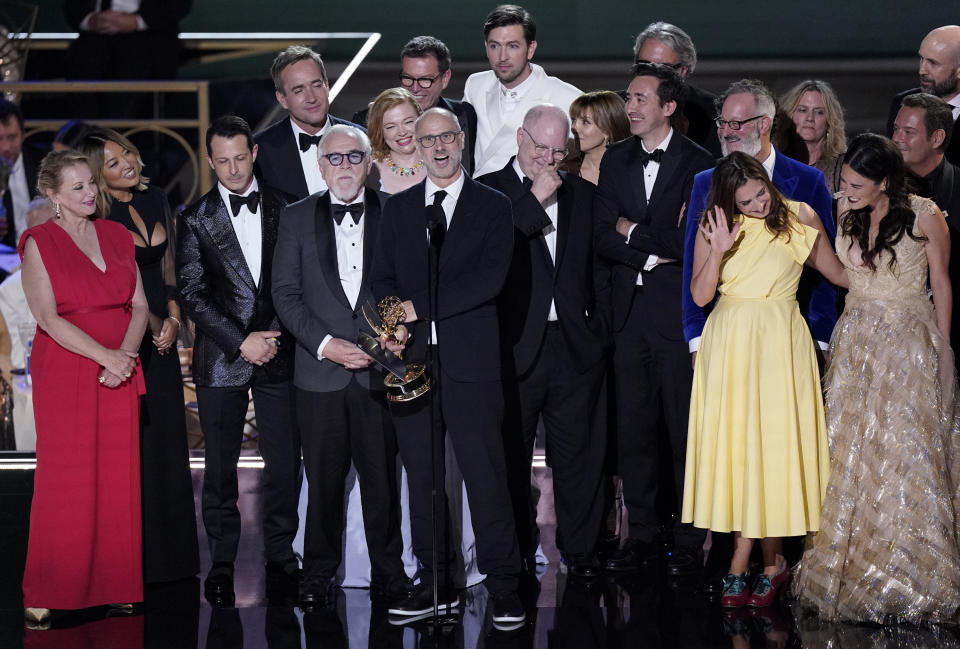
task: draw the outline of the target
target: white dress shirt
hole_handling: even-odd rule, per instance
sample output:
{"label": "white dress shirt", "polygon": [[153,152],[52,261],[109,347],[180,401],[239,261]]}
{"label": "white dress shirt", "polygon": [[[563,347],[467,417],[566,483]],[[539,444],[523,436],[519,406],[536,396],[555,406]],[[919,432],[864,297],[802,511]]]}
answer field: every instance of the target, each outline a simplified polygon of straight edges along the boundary
{"label": "white dress shirt", "polygon": [[[643,169],[645,193],[647,201],[649,201],[658,176],[659,169],[661,165],[658,161],[650,160]],[[642,150],[649,154],[658,149],[665,151],[671,142],[674,131],[671,127],[666,137],[649,151],[641,141]],[[649,254],[642,270],[644,272],[648,272],[652,270],[659,264],[660,258],[654,254]],[[630,238],[637,225],[636,223],[629,228],[625,243],[629,244]],[[643,286],[642,272],[638,272],[636,281],[636,285]]]}
{"label": "white dress shirt", "polygon": [[[302,151],[299,147],[299,134],[302,133],[309,135],[291,119],[290,122],[294,135],[294,139],[297,145],[301,163],[308,189],[308,194],[313,194],[328,189],[326,183],[321,176],[318,158],[318,147],[315,143],[306,151]],[[331,125],[328,114],[326,122],[319,132],[315,135],[323,135],[330,129]]]}
{"label": "white dress shirt", "polygon": [[[138,14],[140,6],[140,0],[113,0],[110,4],[110,9],[120,12],[136,14],[137,24],[137,31],[143,31],[147,29],[147,25],[142,17]],[[86,15],[81,22],[79,27],[81,31],[89,31],[89,22],[93,14],[104,10],[102,1],[98,0],[95,6],[95,12]]]}
{"label": "white dress shirt", "polygon": [[[558,216],[558,202],[556,190],[547,200],[544,209],[552,223],[542,230],[547,247],[552,261],[556,263],[557,228]],[[558,318],[553,298],[551,298],[550,307],[547,320],[554,323]],[[513,168],[522,183],[526,177],[516,158],[513,160]]]}
{"label": "white dress shirt", "polygon": [[[363,214],[358,222],[354,223],[353,217],[347,213],[339,225],[333,220],[336,244],[338,269],[341,285],[351,307],[355,308],[361,287],[363,272],[363,243],[364,225]],[[323,351],[333,336],[329,332],[323,339],[317,351],[317,359],[323,360]],[[332,205],[346,205],[331,192],[328,193]],[[362,190],[355,202],[363,203],[364,195]]]}
{"label": "white dress shirt", "polygon": [[947,101],[951,108],[954,121],[960,120],[960,93],[959,93]]}
{"label": "white dress shirt", "polygon": [[[236,235],[246,263],[255,283],[258,288],[261,277],[262,251],[262,198],[256,214],[252,213],[244,203],[238,214],[234,216],[229,197],[231,192],[218,181],[218,189],[230,217],[230,221]],[[251,193],[258,190],[258,183],[255,177],[249,188],[242,196],[246,197]]]}
{"label": "white dress shirt", "polygon": [[[447,229],[449,230],[458,199],[464,185],[465,171],[461,169],[457,178],[454,182],[447,186],[442,188],[436,185],[428,176],[425,181],[425,206],[433,205],[435,192],[442,190],[447,194],[441,204],[445,217]],[[435,322],[431,322],[431,342],[436,345],[438,340]],[[428,240],[429,242],[429,233],[427,233]]]}

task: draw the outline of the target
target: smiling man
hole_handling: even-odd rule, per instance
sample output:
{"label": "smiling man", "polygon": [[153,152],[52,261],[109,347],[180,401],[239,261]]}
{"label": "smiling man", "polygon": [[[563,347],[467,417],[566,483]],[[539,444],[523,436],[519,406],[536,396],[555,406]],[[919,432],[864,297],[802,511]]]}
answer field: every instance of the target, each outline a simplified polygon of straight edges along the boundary
{"label": "smiling man", "polygon": [[887,125],[887,132],[891,137],[894,133],[895,121],[904,97],[921,92],[929,93],[942,99],[951,106],[953,124],[952,133],[945,152],[946,159],[956,165],[960,165],[960,105],[960,25],[946,25],[932,30],[922,41],[918,52],[919,58],[919,87],[905,91],[897,95],[891,104]]}
{"label": "smiling man", "polygon": [[329,81],[321,56],[308,47],[293,45],[278,54],[270,68],[277,101],[289,114],[289,119],[283,119],[255,134],[254,138],[260,149],[256,170],[258,175],[269,185],[300,199],[327,188],[317,163],[317,144],[331,126],[337,124],[356,125],[346,120],[329,115]]}
{"label": "smiling man", "polygon": [[519,5],[499,5],[486,17],[483,30],[485,51],[491,70],[473,74],[466,81],[463,99],[473,105],[477,112],[478,124],[474,171],[476,177],[501,169],[517,151],[516,133],[528,109],[538,104],[551,103],[567,111],[571,102],[582,93],[579,89],[554,77],[548,76],[542,67],[531,62],[537,47],[537,29],[533,16]]}

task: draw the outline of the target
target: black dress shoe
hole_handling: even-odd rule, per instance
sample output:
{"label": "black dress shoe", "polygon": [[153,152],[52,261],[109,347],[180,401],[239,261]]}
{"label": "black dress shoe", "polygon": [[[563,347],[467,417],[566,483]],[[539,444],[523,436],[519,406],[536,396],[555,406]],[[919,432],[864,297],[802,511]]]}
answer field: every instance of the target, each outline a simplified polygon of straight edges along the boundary
{"label": "black dress shoe", "polygon": [[703,553],[701,548],[694,550],[675,550],[668,561],[667,566],[667,575],[673,577],[689,577],[701,574],[703,571]]}
{"label": "black dress shoe", "polygon": [[597,556],[593,553],[582,553],[584,554],[569,555],[567,558],[567,563],[569,574],[578,578],[596,578],[601,576],[602,568]]}
{"label": "black dress shoe", "polygon": [[660,559],[659,542],[644,542],[637,539],[628,539],[624,546],[608,558],[604,564],[604,569],[608,571],[617,572],[636,571]]}
{"label": "black dress shoe", "polygon": [[404,574],[385,583],[378,581],[372,581],[370,587],[370,598],[372,602],[379,604],[390,604],[405,599],[409,593],[413,591],[416,587],[411,579]]}
{"label": "black dress shoe", "polygon": [[525,625],[526,618],[525,610],[516,592],[512,591],[493,592],[489,601],[494,628],[504,631],[515,631]]}
{"label": "black dress shoe", "polygon": [[[422,583],[416,586],[403,597],[387,606],[391,624],[404,624],[433,616],[434,607],[433,588],[429,585]],[[438,592],[438,615],[445,615],[455,612],[460,603],[456,592],[440,588]]]}
{"label": "black dress shoe", "polygon": [[228,562],[215,562],[209,572],[204,584],[205,597],[212,606],[219,608],[233,606],[235,602],[234,583],[233,579],[234,571],[233,564]]}

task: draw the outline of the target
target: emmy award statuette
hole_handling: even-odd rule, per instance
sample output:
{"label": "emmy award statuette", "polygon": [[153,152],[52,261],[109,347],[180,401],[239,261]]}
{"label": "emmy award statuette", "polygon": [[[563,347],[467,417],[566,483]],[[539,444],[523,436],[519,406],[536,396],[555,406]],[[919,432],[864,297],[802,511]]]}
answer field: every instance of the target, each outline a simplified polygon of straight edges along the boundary
{"label": "emmy award statuette", "polygon": [[[402,358],[385,349],[380,348],[379,340],[361,330],[356,344],[380,365],[389,372],[384,379],[388,400],[396,402],[411,401],[424,394],[430,389],[430,381],[424,364],[420,362],[406,363]],[[400,342],[397,336],[397,327],[405,321],[405,312],[400,299],[394,295],[381,300],[375,310],[369,302],[362,306],[362,311],[367,322],[376,333],[395,342]]]}

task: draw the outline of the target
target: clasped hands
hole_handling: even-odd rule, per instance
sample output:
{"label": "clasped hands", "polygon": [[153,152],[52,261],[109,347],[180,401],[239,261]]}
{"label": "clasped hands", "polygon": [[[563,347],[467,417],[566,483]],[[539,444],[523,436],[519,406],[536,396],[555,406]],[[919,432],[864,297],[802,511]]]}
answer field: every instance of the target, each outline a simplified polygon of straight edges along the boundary
{"label": "clasped hands", "polygon": [[87,24],[88,31],[103,34],[111,34],[128,33],[136,31],[139,25],[136,14],[132,13],[113,10],[106,10],[92,14]]}
{"label": "clasped hands", "polygon": [[240,354],[242,359],[249,363],[261,366],[273,359],[278,351],[278,346],[277,337],[281,335],[281,331],[260,331],[250,333],[243,342],[240,347]]}
{"label": "clasped hands", "polygon": [[116,388],[131,377],[136,365],[137,352],[120,349],[108,349],[101,362],[102,368],[98,376],[98,382],[109,388]]}

